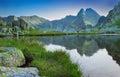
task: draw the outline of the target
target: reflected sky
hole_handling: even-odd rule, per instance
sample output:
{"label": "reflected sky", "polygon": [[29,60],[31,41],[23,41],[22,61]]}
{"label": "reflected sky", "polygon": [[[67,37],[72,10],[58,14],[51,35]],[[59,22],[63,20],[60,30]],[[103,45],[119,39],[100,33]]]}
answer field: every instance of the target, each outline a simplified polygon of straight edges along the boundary
{"label": "reflected sky", "polygon": [[73,63],[77,64],[79,68],[83,73],[84,76],[87,77],[120,77],[120,67],[112,58],[108,53],[106,49],[101,49],[97,50],[95,54],[91,56],[82,55],[82,57],[77,51],[77,49],[74,49],[68,50],[64,47],[59,45],[49,44],[50,45],[45,45],[45,49],[48,51],[53,51],[51,52],[58,50],[62,50],[66,52],[66,53],[70,55],[70,58]]}

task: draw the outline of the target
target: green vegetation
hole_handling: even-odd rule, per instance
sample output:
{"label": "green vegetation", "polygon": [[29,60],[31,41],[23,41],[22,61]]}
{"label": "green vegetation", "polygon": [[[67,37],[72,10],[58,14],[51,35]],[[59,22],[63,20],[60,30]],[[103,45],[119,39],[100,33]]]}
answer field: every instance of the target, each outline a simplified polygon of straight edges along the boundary
{"label": "green vegetation", "polygon": [[0,28],[14,28],[9,24],[4,25],[0,23]]}
{"label": "green vegetation", "polygon": [[118,21],[117,19],[113,25],[115,25],[119,27],[120,27],[120,19],[118,19]]}
{"label": "green vegetation", "polygon": [[0,53],[5,52],[4,50],[0,50]]}
{"label": "green vegetation", "polygon": [[22,39],[20,40],[5,38],[2,38],[4,39],[0,39],[0,46],[7,47],[14,47],[18,48],[22,50],[25,56],[27,61],[26,66],[33,66],[38,68],[39,69],[39,73],[41,76],[52,77],[80,77],[81,75],[80,71],[78,69],[77,65],[76,65],[72,63],[71,62],[69,59],[69,55],[66,55],[65,52],[55,51],[57,52],[47,52],[43,47],[43,45],[36,41],[33,41],[31,38],[29,41],[24,39],[23,41]]}
{"label": "green vegetation", "polygon": [[32,36],[38,35],[42,35],[40,36],[44,35],[42,36],[48,35],[46,36],[51,35],[65,35],[67,33],[56,31],[46,31],[46,32],[39,30],[31,30],[23,33],[25,34],[23,35],[32,35],[30,36],[34,35]]}

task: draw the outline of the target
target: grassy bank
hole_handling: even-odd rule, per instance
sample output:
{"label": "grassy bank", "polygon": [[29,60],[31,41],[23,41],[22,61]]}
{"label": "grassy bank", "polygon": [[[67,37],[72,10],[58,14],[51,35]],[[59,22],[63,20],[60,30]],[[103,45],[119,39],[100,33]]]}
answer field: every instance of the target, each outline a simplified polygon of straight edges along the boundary
{"label": "grassy bank", "polygon": [[34,40],[35,41],[31,40],[19,40],[7,38],[3,38],[1,39],[0,40],[0,46],[7,47],[16,47],[22,50],[25,56],[27,61],[26,60],[27,64],[24,66],[33,66],[38,68],[39,69],[39,73],[41,76],[52,77],[80,77],[81,75],[80,71],[78,69],[77,65],[71,63],[71,61],[69,59],[69,55],[67,55],[63,52],[47,52],[43,47],[43,45],[38,42]]}
{"label": "grassy bank", "polygon": [[90,32],[83,31],[79,32],[67,32],[53,31],[48,31],[44,32],[46,31],[37,30],[33,30],[25,31],[27,30],[23,30],[19,32],[13,32],[13,34],[1,33],[0,32],[0,37],[11,36],[56,36],[69,35],[90,35],[103,34],[120,34],[120,33],[119,29],[118,31],[106,31],[98,30],[94,30]]}
{"label": "grassy bank", "polygon": [[45,32],[40,30],[31,30],[26,32],[23,31],[24,34],[21,34],[22,37],[22,35],[25,36],[23,35],[28,36],[49,36],[62,35],[66,35],[68,33],[56,31],[49,31]]}

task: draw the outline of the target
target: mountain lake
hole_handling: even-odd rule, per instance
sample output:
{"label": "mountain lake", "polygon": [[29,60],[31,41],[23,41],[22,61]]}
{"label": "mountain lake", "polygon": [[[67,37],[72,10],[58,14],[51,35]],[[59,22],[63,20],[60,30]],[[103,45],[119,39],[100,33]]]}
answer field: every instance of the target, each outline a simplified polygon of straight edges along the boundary
{"label": "mountain lake", "polygon": [[30,37],[19,37],[18,41],[22,39],[30,41],[29,40],[31,39],[43,44],[45,49],[50,52],[53,52],[57,50],[61,50],[70,56],[70,60],[74,63],[78,65],[78,70],[80,70],[83,74],[84,77],[120,77],[120,36],[118,35],[67,35],[63,36],[48,36]]}

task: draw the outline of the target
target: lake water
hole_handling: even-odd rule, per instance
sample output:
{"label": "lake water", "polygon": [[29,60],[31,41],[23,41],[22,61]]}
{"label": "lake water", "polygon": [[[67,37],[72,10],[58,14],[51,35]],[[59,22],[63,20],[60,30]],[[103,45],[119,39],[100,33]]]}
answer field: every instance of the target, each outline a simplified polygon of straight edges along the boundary
{"label": "lake water", "polygon": [[85,77],[120,77],[120,36],[112,35],[107,35],[109,36],[103,35],[98,35],[94,36],[86,35],[85,36],[79,35],[69,35],[67,36],[48,37],[43,37],[37,38],[37,42],[38,41],[44,44],[44,46],[48,51],[53,52],[57,50],[63,50],[63,52],[65,52],[70,55],[70,60],[74,63],[78,65],[78,69],[81,70],[84,76]]}

